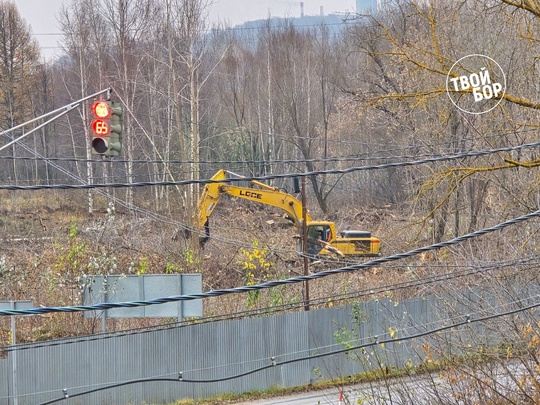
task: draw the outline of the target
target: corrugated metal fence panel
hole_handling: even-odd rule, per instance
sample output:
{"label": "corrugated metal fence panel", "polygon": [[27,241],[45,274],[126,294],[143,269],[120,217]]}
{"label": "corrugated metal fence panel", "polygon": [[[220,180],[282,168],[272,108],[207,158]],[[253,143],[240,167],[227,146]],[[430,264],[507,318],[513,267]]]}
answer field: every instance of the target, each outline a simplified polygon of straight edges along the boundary
{"label": "corrugated metal fence panel", "polygon": [[[210,380],[206,383],[170,382],[149,382],[125,385],[114,389],[100,391],[83,396],[85,404],[127,404],[172,402],[177,399],[209,397],[225,393],[238,393],[256,390],[265,390],[273,386],[294,386],[307,384],[305,366],[299,363],[293,363],[284,367],[278,366],[237,379],[227,378],[272,364],[271,358],[275,356],[278,362],[284,360],[283,353],[300,353],[304,356],[309,355],[307,335],[307,317],[305,313],[292,314],[235,321],[195,325],[186,327],[85,341],[65,341],[55,346],[31,348],[17,351],[19,404],[34,404],[62,397],[62,389],[67,388],[70,395],[113,384],[120,384],[147,378],[162,378],[177,379],[181,372],[183,380]],[[7,361],[2,361],[3,375],[8,376]],[[69,399],[67,403],[80,403],[77,398]]]}
{"label": "corrugated metal fence panel", "polygon": [[310,312],[310,346],[326,353],[341,349],[369,345],[365,348],[352,350],[346,353],[318,358],[311,361],[310,367],[313,380],[323,379],[324,380],[358,374],[378,368],[402,368],[407,365],[419,364],[426,356],[422,347],[422,341],[413,340],[402,343],[387,343],[383,345],[371,345],[377,340],[381,341],[421,332],[417,325],[433,324],[433,320],[438,318],[431,315],[437,306],[435,300],[428,298],[399,302],[386,299],[360,303],[345,307],[324,309]]}
{"label": "corrugated metal fence panel", "polygon": [[6,356],[2,352],[2,357],[0,357],[0,405],[8,405],[8,399],[12,394],[10,388],[12,385],[11,376],[12,374],[11,369],[11,365]]}
{"label": "corrugated metal fence panel", "polygon": [[268,344],[270,357],[275,356],[276,363],[276,367],[271,369],[274,374],[274,379],[271,385],[265,387],[265,389],[273,387],[291,387],[305,385],[310,383],[309,361],[285,363],[288,361],[309,355],[311,348],[309,338],[310,331],[309,312],[300,312],[297,313],[268,317],[266,324],[265,334]]}
{"label": "corrugated metal fence panel", "polygon": [[[372,341],[375,335],[386,338],[394,333],[396,337],[413,334],[419,324],[435,327],[434,320],[445,319],[432,314],[437,306],[436,300],[422,299],[400,302],[384,299],[376,301],[358,303],[347,307],[337,307],[266,317],[201,324],[120,336],[92,337],[85,339],[28,345],[17,351],[19,405],[33,405],[62,397],[62,389],[66,387],[71,395],[114,384],[125,384],[118,387],[66,400],[65,404],[103,405],[170,403],[183,398],[196,398],[210,397],[226,393],[240,393],[257,390],[267,390],[273,387],[290,387],[308,384],[320,379],[346,376],[377,368],[383,363],[389,367],[401,367],[411,358],[416,364],[424,356],[419,342],[411,341],[369,347],[365,350],[294,362],[293,360],[341,349],[346,344],[355,346]],[[9,359],[0,359],[0,399],[12,396],[11,372]],[[176,380],[169,382],[142,382],[134,384],[129,382],[149,378],[166,378]],[[0,405],[13,405],[12,398],[0,400]],[[242,374],[247,374],[239,379],[229,377]],[[272,364],[272,356],[276,362],[276,366],[264,368]],[[253,374],[248,373],[257,369],[263,369]]]}
{"label": "corrugated metal fence panel", "polygon": [[[116,388],[96,392],[82,397],[70,398],[64,404],[128,404],[172,402],[179,399],[210,397],[225,393],[239,393],[276,387],[291,387],[309,384],[322,377],[348,375],[358,373],[369,367],[369,362],[358,361],[354,356],[342,355],[296,362],[289,361],[319,353],[325,350],[339,350],[341,346],[336,332],[349,330],[362,336],[385,330],[379,303],[362,303],[355,307],[333,308],[250,319],[211,323],[121,336],[65,341],[53,346],[28,345],[26,350],[17,350],[19,405],[39,403],[62,397],[62,389],[67,388],[70,395],[114,384],[126,384]],[[181,372],[183,381],[173,382],[149,382],[133,384],[128,382],[149,378],[161,378],[178,379]],[[273,357],[277,365],[252,374],[249,372],[272,364]],[[353,320],[360,318],[361,328],[355,327]],[[7,371],[8,362],[3,360],[1,369]],[[242,374],[248,374],[241,378],[227,378]],[[207,382],[189,383],[202,380]]]}
{"label": "corrugated metal fence panel", "polygon": [[[356,345],[350,339],[356,339],[352,330],[351,315],[352,312],[351,307],[342,307],[340,308],[328,308],[309,312],[309,321],[310,325],[308,338],[311,348],[319,348],[309,353],[314,355],[332,352],[343,349],[346,344]],[[347,359],[348,355],[342,354],[317,358],[310,360],[310,367],[311,383],[327,379],[343,377],[354,369],[358,369],[358,364],[353,364]]]}

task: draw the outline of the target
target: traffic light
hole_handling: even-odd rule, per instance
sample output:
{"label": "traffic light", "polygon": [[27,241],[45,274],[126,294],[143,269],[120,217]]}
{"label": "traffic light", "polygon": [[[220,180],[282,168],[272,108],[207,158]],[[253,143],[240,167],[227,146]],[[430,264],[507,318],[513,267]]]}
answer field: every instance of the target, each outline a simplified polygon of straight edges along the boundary
{"label": "traffic light", "polygon": [[91,126],[93,136],[91,144],[94,153],[107,156],[118,156],[122,148],[122,142],[123,124],[122,120],[123,112],[123,104],[110,101],[96,101],[92,106],[93,120]]}

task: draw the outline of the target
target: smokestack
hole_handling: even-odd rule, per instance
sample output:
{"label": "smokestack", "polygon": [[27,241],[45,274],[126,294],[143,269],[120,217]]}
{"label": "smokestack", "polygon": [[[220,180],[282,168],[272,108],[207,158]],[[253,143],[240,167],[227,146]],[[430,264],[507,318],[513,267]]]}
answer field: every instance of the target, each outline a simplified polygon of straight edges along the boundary
{"label": "smokestack", "polygon": [[324,6],[320,6],[320,16],[323,17],[324,17]]}
{"label": "smokestack", "polygon": [[304,2],[300,2],[300,17],[303,18],[304,16]]}

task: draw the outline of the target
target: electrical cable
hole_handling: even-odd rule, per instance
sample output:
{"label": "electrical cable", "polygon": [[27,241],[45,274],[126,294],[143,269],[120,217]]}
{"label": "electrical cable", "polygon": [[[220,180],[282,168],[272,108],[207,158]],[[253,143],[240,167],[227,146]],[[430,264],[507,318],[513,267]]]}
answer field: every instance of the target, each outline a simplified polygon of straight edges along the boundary
{"label": "electrical cable", "polygon": [[[504,265],[511,265],[511,263],[509,262]],[[117,337],[118,336],[116,333],[114,337]],[[403,329],[400,329],[401,332],[403,332]],[[533,259],[532,257],[531,259]]]}
{"label": "electrical cable", "polygon": [[61,307],[44,307],[25,310],[0,310],[0,316],[17,315],[40,315],[48,313],[63,313],[120,308],[131,308],[166,303],[208,298],[231,294],[235,294],[271,288],[282,285],[293,284],[326,277],[332,275],[352,272],[409,257],[461,243],[467,240],[482,236],[540,216],[540,210],[532,212],[499,224],[445,241],[415,249],[402,253],[376,259],[366,262],[330,270],[322,271],[314,274],[294,277],[282,280],[275,280],[253,285],[226,289],[214,290],[204,293],[156,298],[148,300],[98,304]]}
{"label": "electrical cable", "polygon": [[[179,380],[173,379],[154,379],[151,381],[177,381]],[[200,381],[192,381],[195,382],[214,382],[218,380],[202,380]],[[149,380],[143,379],[139,380],[136,381],[138,382],[144,382]],[[259,370],[254,370],[256,371],[251,371],[250,373],[256,372]],[[262,369],[267,368],[267,366],[263,367],[265,368],[260,368]],[[242,375],[238,375],[238,376],[234,378],[237,378]],[[284,363],[279,363],[282,364],[286,364],[286,362]],[[129,382],[132,383],[136,383],[134,382]],[[126,383],[122,384],[121,385],[126,385],[124,384]],[[187,379],[186,382],[188,382]],[[120,386],[119,385],[115,385],[118,386]],[[297,361],[299,360],[294,360]]]}
{"label": "electrical cable", "polygon": [[[216,380],[214,380],[200,380],[200,382],[212,382]],[[284,363],[280,363],[282,364],[286,364],[286,362]],[[330,354],[326,354],[324,355],[328,355]],[[296,360],[294,361],[298,361],[300,360]],[[239,377],[234,377],[237,378]],[[177,380],[172,380],[175,381]],[[245,180],[244,178],[243,180]],[[256,372],[255,370],[254,372]],[[240,374],[239,376],[241,376]],[[169,378],[168,380],[170,380]],[[143,381],[142,379],[141,381]]]}
{"label": "electrical cable", "polygon": [[[528,301],[532,299],[537,299],[539,295],[535,295],[535,296],[524,299],[517,300],[499,306],[491,309],[502,308],[511,305],[516,305]],[[367,338],[359,339],[355,339],[345,342],[350,346],[351,342],[360,342],[373,339],[380,344],[384,343],[384,341],[379,340],[380,336],[376,336]],[[193,369],[187,371],[185,370],[182,372],[178,373],[180,380],[183,373],[188,372],[197,372],[209,370],[213,370],[217,367],[213,367],[209,368],[205,368]],[[281,357],[290,356],[294,354],[298,354],[305,353],[307,350],[301,350],[303,351],[292,352],[281,354],[273,358]],[[254,361],[238,363],[234,364],[230,363],[226,365],[218,366],[217,368],[225,367],[229,367],[232,365],[244,365],[248,363],[254,363],[261,360],[254,360]],[[400,334],[408,330],[409,329],[418,330],[419,326],[413,326],[403,329],[399,329]],[[336,346],[342,346],[338,343],[333,345],[318,347],[317,350],[318,351]],[[438,321],[432,323],[439,324],[445,324],[455,318],[455,317],[447,319]],[[394,337],[395,334],[388,333],[387,332],[382,336],[390,335],[391,339],[390,342],[396,342],[399,340]],[[150,376],[144,379],[132,380],[131,383],[150,381]],[[183,381],[190,382],[211,382],[214,380],[187,380],[183,379]],[[159,377],[160,381],[163,376],[155,376],[151,378],[153,381],[157,381]],[[242,373],[230,378],[237,378],[244,375],[249,373]],[[304,359],[316,358],[318,356],[309,356]],[[471,319],[472,314],[468,314],[466,317],[467,319]],[[429,324],[424,324],[421,328],[426,328]],[[126,385],[124,384],[129,383],[125,381],[120,383],[121,385]],[[251,370],[249,374],[256,372],[256,370]],[[485,312],[486,311],[478,311],[474,314]],[[278,364],[286,364],[286,361],[283,361]],[[296,359],[293,361],[298,361],[303,360],[301,359]],[[520,310],[524,308],[521,305]],[[323,355],[329,355],[327,352]],[[34,393],[32,395],[36,395],[39,393]],[[98,391],[103,389],[102,386]],[[175,379],[171,381],[179,381]],[[117,387],[119,383],[115,383]],[[310,349],[309,352],[313,352]],[[219,379],[222,381],[225,379]],[[42,392],[38,394],[42,394]],[[497,317],[499,316],[495,315]],[[68,391],[64,390],[66,392]]]}
{"label": "electrical cable", "polygon": [[[517,260],[480,266],[471,266],[470,270],[465,270],[422,278],[414,280],[371,288],[371,287],[362,290],[310,300],[310,305],[314,307],[320,304],[327,304],[329,299],[334,303],[347,300],[376,295],[381,293],[392,292],[421,285],[423,286],[451,280],[472,275],[476,275],[510,266],[533,265],[539,265],[537,256]],[[17,351],[79,343],[129,336],[145,333],[153,332],[157,330],[174,329],[179,327],[178,322],[147,327],[94,335],[82,338],[67,338],[57,341],[36,344],[36,343],[12,345],[0,347],[0,351],[6,352]],[[197,319],[196,323],[200,324],[248,317],[261,314],[265,315],[274,314],[287,310],[302,308],[306,305],[302,301],[291,304],[287,304],[226,314],[228,316],[213,316]]]}
{"label": "electrical cable", "polygon": [[[296,177],[304,175],[336,173],[342,173],[360,170],[368,170],[372,168],[381,168],[417,164],[422,164],[428,161],[435,161],[451,159],[460,159],[466,156],[475,156],[492,153],[497,153],[503,151],[508,151],[531,147],[538,147],[540,143],[532,143],[509,147],[467,153],[454,156],[440,156],[419,161],[411,162],[392,163],[375,166],[368,166],[352,168],[343,170],[323,171],[292,175],[278,175],[259,177],[247,177],[240,180],[230,179],[236,181]],[[56,188],[63,189],[67,188],[74,189],[90,189],[108,187],[127,187],[131,186],[160,185],[189,184],[198,183],[203,184],[211,181],[208,180],[190,180],[175,182],[149,182],[126,184],[111,183],[107,184],[84,184],[83,180],[57,165],[52,162],[47,161],[47,163],[83,184],[66,186],[59,185],[25,186],[0,186],[0,189],[29,189]],[[196,234],[202,234],[201,230],[181,223],[160,215],[146,211],[113,197],[108,193],[101,193],[115,202],[129,209],[143,213],[150,217],[176,226]],[[31,150],[23,144],[19,144],[25,149],[37,156],[42,156]],[[246,247],[244,244],[236,245]],[[229,243],[231,241],[224,241]]]}
{"label": "electrical cable", "polygon": [[[67,185],[17,186],[0,186],[0,189],[31,189],[33,190],[45,188],[66,189],[87,189],[130,186],[127,184],[118,184],[113,183],[105,184],[85,184],[81,178],[77,177],[53,162],[47,162],[52,166],[83,184],[81,185]],[[202,234],[201,230],[170,219],[164,216],[160,216],[149,211],[144,211],[139,208],[113,197],[108,193],[101,193],[115,202],[129,209],[144,213],[148,216],[169,223],[174,224],[180,228],[196,234]],[[423,161],[386,164],[387,165],[355,167],[343,170],[323,171],[307,173],[302,175],[325,174],[333,172],[345,173],[360,170],[368,170],[372,168],[394,167],[403,165],[418,164],[425,163],[425,158]],[[485,151],[471,152],[464,154],[459,154],[458,157],[437,157],[429,160],[432,161],[444,160],[469,156],[475,156],[503,151],[518,149],[528,147],[539,146],[540,143],[526,144],[515,147],[507,147]],[[195,183],[204,184],[211,182],[211,180],[186,180],[184,181],[177,181],[132,183],[131,186],[162,185],[170,185],[191,184]],[[249,177],[238,179],[233,178],[228,181],[244,181],[277,178],[283,178],[298,177],[299,175],[284,174],[286,175],[278,175],[259,177]],[[19,144],[24,148],[37,156],[41,156],[36,152],[32,151],[23,144]]]}
{"label": "electrical cable", "polygon": [[[376,165],[356,166],[343,169],[320,170],[300,173],[278,174],[271,175],[226,179],[230,182],[279,179],[321,175],[340,174],[346,174],[361,171],[413,166],[422,164],[461,159],[468,157],[477,157],[490,154],[527,148],[540,147],[540,142],[536,142],[512,147],[506,147],[468,152],[451,155],[428,158],[407,162],[388,163]],[[186,180],[172,181],[150,182],[117,183],[99,184],[67,185],[42,185],[24,186],[4,185],[0,186],[0,189],[11,190],[29,190],[52,189],[76,189],[113,188],[156,186],[187,185],[194,184],[206,184],[218,182],[222,182],[224,180],[197,179],[199,180]]]}
{"label": "electrical cable", "polygon": [[[310,163],[337,163],[355,161],[374,161],[404,159],[409,159],[423,157],[431,157],[440,156],[440,154],[424,154],[416,153],[413,155],[389,155],[374,156],[375,152],[371,152],[362,156],[357,155],[339,156],[333,156],[324,158],[296,159],[287,159],[265,160],[263,164],[271,166],[285,164]],[[188,165],[197,163],[199,165],[241,165],[244,167],[254,164],[260,164],[261,160],[200,160],[196,161],[190,160],[155,160],[133,159],[119,159],[115,158],[114,160],[106,161],[115,164],[121,163],[162,164]],[[103,159],[70,158],[56,157],[39,158],[27,156],[0,156],[1,159],[16,160],[43,160],[69,162],[92,163],[100,163],[104,161]],[[412,149],[417,150],[423,147],[415,145],[398,148],[401,150],[408,150]],[[520,144],[504,151],[518,150],[524,148]],[[518,131],[513,131],[509,134],[521,133],[533,131],[532,129]],[[383,152],[387,154],[389,150],[386,144]],[[496,136],[508,135],[509,133],[499,134]],[[439,146],[443,146],[447,144],[439,144]],[[536,144],[530,147],[537,147]],[[493,153],[498,153],[501,151],[496,151]],[[184,173],[189,173],[189,171],[184,171]],[[339,142],[334,140],[332,142]]]}
{"label": "electrical cable", "polygon": [[[62,397],[41,403],[40,405],[48,405],[62,401],[68,398],[73,398],[123,386],[148,382],[178,382],[198,384],[205,383],[216,383],[239,378],[279,366],[330,356],[381,345],[396,343],[412,340],[455,329],[462,326],[483,322],[527,311],[535,308],[540,307],[540,301],[536,303],[505,312],[492,314],[477,318],[472,318],[470,314],[465,315],[465,319],[452,324],[424,331],[414,334],[397,337],[391,337],[387,339],[380,339],[375,335],[374,341],[358,345],[343,348],[322,353],[312,354],[303,357],[280,361],[276,361],[275,357],[270,358],[268,364],[244,372],[229,376],[219,378],[207,379],[187,379],[183,377],[183,372],[178,372],[178,379],[166,378],[149,378],[127,381],[73,394],[69,394],[65,389]],[[535,298],[539,298],[538,294]]]}
{"label": "electrical cable", "polygon": [[[169,218],[155,213],[151,211],[144,210],[138,207],[133,204],[127,203],[113,196],[106,191],[101,190],[97,190],[98,193],[106,197],[111,201],[132,211],[143,213],[148,217],[158,220],[164,223],[169,223],[192,232],[202,234],[201,230],[186,226],[177,221],[172,220]],[[85,182],[81,177],[77,176],[61,166],[49,160],[42,155],[28,147],[23,143],[19,142],[16,144],[35,156],[40,157],[46,161],[46,163],[71,178],[87,186]],[[14,140],[14,135],[7,133],[7,136]]]}
{"label": "electrical cable", "polygon": [[[101,190],[97,190],[97,192],[118,204],[121,205],[130,210],[144,212],[147,216],[152,217],[155,219],[159,219],[164,222],[166,221],[175,225],[180,226],[179,222],[171,220],[164,216],[159,215],[149,211],[144,211],[132,204],[125,203],[117,198],[114,197],[107,192]],[[47,159],[37,152],[34,151],[22,143],[16,144],[29,152],[46,160],[49,165],[56,169],[65,174],[69,177],[79,182],[84,184],[83,179],[77,176],[60,166],[53,162],[48,162]],[[9,137],[13,138],[10,134]]]}

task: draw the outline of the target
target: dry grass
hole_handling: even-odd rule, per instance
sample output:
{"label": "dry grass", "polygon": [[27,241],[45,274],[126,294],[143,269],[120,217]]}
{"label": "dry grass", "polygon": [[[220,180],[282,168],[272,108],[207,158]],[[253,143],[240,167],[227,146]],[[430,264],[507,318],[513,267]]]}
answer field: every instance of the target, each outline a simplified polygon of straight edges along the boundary
{"label": "dry grass", "polygon": [[[293,277],[304,273],[303,262],[295,252],[294,227],[276,210],[260,205],[225,198],[211,218],[211,231],[213,237],[199,253],[193,251],[191,241],[179,233],[178,240],[171,240],[176,230],[173,225],[128,212],[119,208],[112,217],[106,212],[107,201],[96,199],[96,209],[92,215],[87,213],[85,191],[0,192],[0,227],[4,241],[0,254],[0,300],[33,299],[35,306],[67,306],[81,304],[80,277],[85,274],[203,273],[203,291],[260,283],[265,281]],[[297,284],[265,290],[257,294],[236,294],[205,300],[204,307],[205,316],[217,316],[272,306],[295,305],[302,309],[305,296],[304,285]],[[397,271],[384,271],[375,267],[361,272],[334,276],[310,282],[310,298],[322,306],[340,304],[333,297],[409,277]],[[18,342],[31,341],[98,332],[100,328],[100,321],[84,319],[81,314],[55,314],[18,320],[20,324]],[[369,229],[374,234],[395,245],[390,233],[380,234],[395,219],[387,209],[378,211],[376,216],[358,212],[346,218],[352,229]],[[172,321],[170,319],[136,320],[109,320],[108,330],[131,328]],[[9,343],[7,319],[0,319],[0,346]],[[341,266],[341,263],[311,265],[310,271],[314,272]],[[167,214],[175,220],[182,217],[180,212]],[[249,257],[258,250],[262,259]],[[246,263],[255,266],[248,275]]]}

